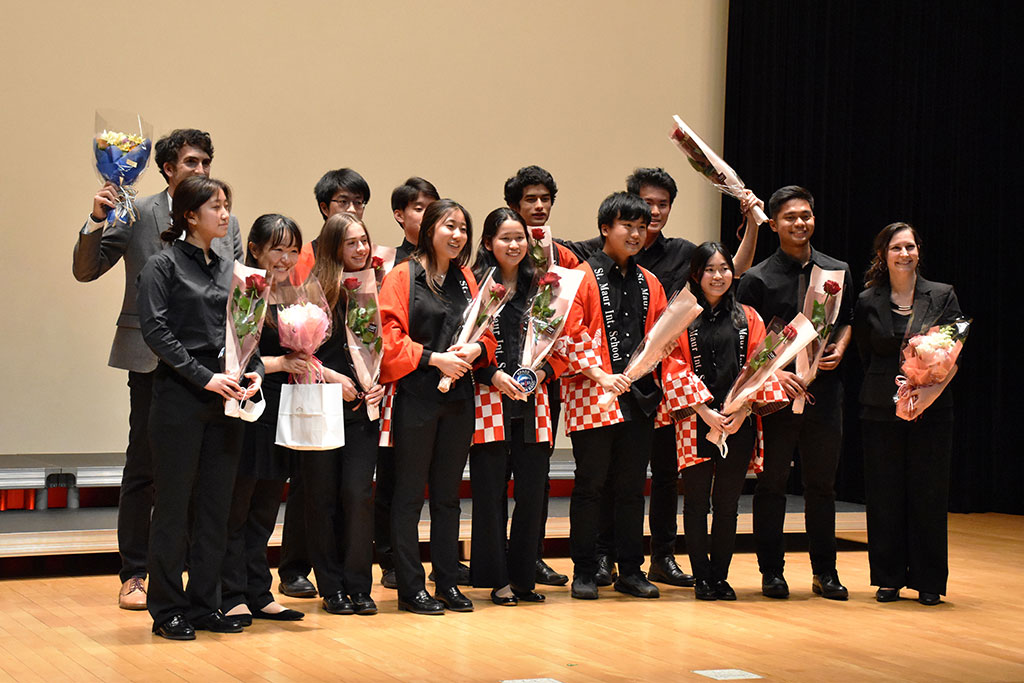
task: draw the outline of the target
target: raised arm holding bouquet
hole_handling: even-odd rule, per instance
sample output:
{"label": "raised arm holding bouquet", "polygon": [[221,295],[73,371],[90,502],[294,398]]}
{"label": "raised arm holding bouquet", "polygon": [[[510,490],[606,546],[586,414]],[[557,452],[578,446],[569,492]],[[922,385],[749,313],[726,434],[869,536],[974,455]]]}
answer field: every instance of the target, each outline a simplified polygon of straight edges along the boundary
{"label": "raised arm holding bouquet", "polygon": [[[811,274],[804,302],[803,313],[812,323],[818,334],[815,339],[796,356],[796,375],[806,388],[813,380],[817,373],[839,314],[843,295],[845,270],[825,270],[814,264]],[[798,414],[803,412],[807,394],[802,394],[793,399],[792,411]]]}
{"label": "raised arm holding bouquet", "polygon": [[96,133],[93,140],[93,147],[96,169],[102,181],[116,186],[116,199],[107,212],[107,224],[112,226],[117,219],[129,225],[139,219],[135,203],[137,192],[134,186],[148,163],[152,149],[152,126],[142,120],[141,116],[123,117],[124,121],[116,121],[108,115],[97,112],[96,117]]}

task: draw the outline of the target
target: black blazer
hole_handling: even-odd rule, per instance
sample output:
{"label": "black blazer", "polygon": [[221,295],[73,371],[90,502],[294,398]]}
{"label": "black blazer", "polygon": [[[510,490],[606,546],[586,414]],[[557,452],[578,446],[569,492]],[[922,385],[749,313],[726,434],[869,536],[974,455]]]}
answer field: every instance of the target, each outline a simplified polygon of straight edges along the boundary
{"label": "black blazer", "polygon": [[[866,373],[860,394],[861,417],[896,419],[893,397],[896,392],[895,378],[899,374],[900,354],[904,335],[894,333],[889,284],[866,289],[860,294],[856,303],[853,328],[853,336]],[[908,321],[908,336],[920,333],[935,325],[949,323],[962,315],[956,295],[951,285],[932,282],[918,276],[915,289],[913,314]],[[952,392],[946,391],[932,405],[930,409],[953,407]]]}

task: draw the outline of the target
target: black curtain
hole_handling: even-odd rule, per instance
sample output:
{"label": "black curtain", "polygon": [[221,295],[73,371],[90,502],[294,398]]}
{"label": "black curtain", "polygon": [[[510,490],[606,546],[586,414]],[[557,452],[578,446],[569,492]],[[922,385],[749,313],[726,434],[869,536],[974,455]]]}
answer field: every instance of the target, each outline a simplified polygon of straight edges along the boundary
{"label": "black curtain", "polygon": [[[950,510],[1024,513],[1024,448],[1014,435],[1024,424],[1020,398],[1010,387],[1022,385],[1019,311],[1024,270],[1018,234],[1024,214],[1022,172],[1024,108],[1013,103],[1023,96],[1020,45],[1021,13],[1016,2],[819,1],[779,2],[732,0],[729,10],[724,157],[763,200],[784,184],[801,184],[815,195],[816,232],[812,242],[822,252],[849,261],[859,290],[875,233],[897,219],[912,223],[923,234],[922,270],[926,278],[955,285],[963,311],[975,319],[953,389],[957,408]],[[861,501],[863,490],[857,399],[861,370],[853,348],[842,365],[847,387],[846,434],[837,486],[841,499]],[[722,237],[734,245],[739,203],[727,197],[723,201]],[[766,224],[760,239],[755,263],[769,255],[779,243]]]}

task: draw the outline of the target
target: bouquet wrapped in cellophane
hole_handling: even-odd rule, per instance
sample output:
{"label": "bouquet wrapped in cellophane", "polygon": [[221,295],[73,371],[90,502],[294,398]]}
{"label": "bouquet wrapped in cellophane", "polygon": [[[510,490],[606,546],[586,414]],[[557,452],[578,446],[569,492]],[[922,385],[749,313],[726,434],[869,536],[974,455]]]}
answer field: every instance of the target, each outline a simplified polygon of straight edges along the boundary
{"label": "bouquet wrapped in cellophane", "polygon": [[379,290],[386,274],[390,272],[394,267],[397,254],[397,248],[388,246],[374,245],[373,250],[373,255],[371,259],[371,266],[375,276],[377,289]]}
{"label": "bouquet wrapped in cellophane", "polygon": [[117,205],[107,211],[107,224],[112,225],[116,220],[131,225],[138,217],[135,205],[136,190],[134,185],[148,164],[152,149],[152,126],[141,119],[138,115],[130,116],[122,114],[96,112],[95,131],[92,144],[95,167],[102,181],[112,183],[118,187]]}
{"label": "bouquet wrapped in cellophane", "polygon": [[[737,199],[741,198],[746,188],[742,181],[733,169],[723,160],[678,116],[673,116],[674,125],[670,138],[685,155],[691,166],[721,192]],[[758,224],[765,223],[768,219],[759,206],[755,206],[753,210]]]}
{"label": "bouquet wrapped in cellophane", "polygon": [[901,375],[896,378],[898,389],[894,399],[897,417],[908,421],[916,419],[934,402],[957,371],[957,361],[972,320],[960,318],[952,323],[934,326],[926,332],[912,336],[905,341],[901,354]]}
{"label": "bouquet wrapped in cellophane", "polygon": [[290,375],[290,382],[300,384],[323,383],[323,366],[314,355],[317,350],[332,334],[331,313],[321,285],[315,276],[310,274],[302,284],[281,283],[275,289],[273,302],[277,305],[277,325],[281,346],[309,356],[308,366],[309,370],[303,375]]}
{"label": "bouquet wrapped in cellophane", "polygon": [[528,255],[532,262],[538,276],[542,276],[556,263],[553,254],[555,248],[550,227],[546,225],[528,229],[529,237]]}
{"label": "bouquet wrapped in cellophane", "polygon": [[[352,363],[356,378],[362,389],[359,398],[379,382],[382,353],[381,320],[377,297],[378,293],[376,275],[377,268],[372,268],[347,274],[342,284],[347,298],[345,323],[347,339]],[[367,413],[370,420],[379,419],[379,405],[373,406],[367,405]]]}
{"label": "bouquet wrapped in cellophane", "polygon": [[[496,268],[491,268],[481,283],[476,296],[464,311],[462,323],[452,342],[452,346],[474,343],[478,341],[490,327],[492,322],[513,292],[495,279]],[[453,382],[451,377],[443,375],[438,385],[438,391],[445,393],[450,389]]]}
{"label": "bouquet wrapped in cellophane", "polygon": [[538,384],[536,372],[542,365],[562,333],[567,316],[584,275],[582,271],[552,265],[537,281],[537,290],[526,312],[519,367],[512,376],[527,394],[533,392]]}
{"label": "bouquet wrapped in cellophane", "polygon": [[[649,373],[676,348],[680,336],[703,310],[692,293],[685,287],[676,293],[634,352],[623,373],[632,381],[636,381]],[[598,401],[598,407],[602,410],[610,410],[617,395],[604,390]]]}
{"label": "bouquet wrapped in cellophane", "polygon": [[[266,315],[269,286],[265,278],[266,270],[254,268],[235,262],[232,279],[231,294],[228,299],[224,354],[223,358],[224,372],[240,381],[249,361],[255,353]],[[240,403],[234,399],[225,399],[225,416],[240,417]]]}
{"label": "bouquet wrapped in cellophane", "polygon": [[[741,410],[777,371],[786,367],[817,335],[813,324],[802,313],[798,313],[788,325],[781,319],[775,318],[767,325],[765,338],[750,355],[726,396],[721,412],[724,415],[731,415]],[[723,457],[727,457],[728,449],[726,444],[727,434],[713,429],[707,435],[708,440],[717,445]]]}
{"label": "bouquet wrapped in cellophane", "polygon": [[[796,356],[796,373],[805,386],[809,385],[815,378],[828,341],[838,317],[843,294],[845,270],[825,270],[814,264],[804,301],[803,315],[809,319],[817,332],[816,337]],[[796,414],[802,413],[805,406],[806,397],[802,395],[793,400],[792,411]]]}

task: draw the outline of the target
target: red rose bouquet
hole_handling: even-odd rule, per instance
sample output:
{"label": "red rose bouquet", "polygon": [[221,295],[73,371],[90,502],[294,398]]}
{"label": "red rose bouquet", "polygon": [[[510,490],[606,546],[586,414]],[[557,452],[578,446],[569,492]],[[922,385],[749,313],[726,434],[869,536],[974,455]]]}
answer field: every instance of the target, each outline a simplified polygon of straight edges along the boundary
{"label": "red rose bouquet", "polygon": [[[232,280],[231,294],[228,299],[223,362],[225,373],[240,380],[249,362],[256,350],[266,314],[269,289],[264,270],[252,268],[235,262]],[[225,404],[225,415],[239,417],[239,403],[233,399],[226,399]]]}
{"label": "red rose bouquet", "polygon": [[[816,376],[820,362],[829,343],[829,339],[839,314],[845,274],[844,270],[825,270],[813,265],[803,307],[803,315],[809,319],[817,332],[816,337],[796,356],[796,373],[805,386],[810,384]],[[792,409],[795,414],[802,414],[805,404],[805,396],[802,395],[793,400]]]}
{"label": "red rose bouquet", "polygon": [[537,371],[541,367],[561,335],[568,312],[583,278],[583,272],[552,265],[537,281],[537,289],[525,317],[524,328],[526,332],[523,338],[519,367],[512,376],[528,394],[537,388]]}
{"label": "red rose bouquet", "polygon": [[[378,293],[376,275],[377,268],[372,268],[348,274],[342,283],[347,300],[345,324],[347,341],[354,371],[363,393],[373,388],[379,381],[382,353],[381,320],[377,298]],[[379,407],[366,405],[369,420],[376,420],[379,416]]]}
{"label": "red rose bouquet", "polygon": [[[490,327],[492,322],[513,292],[495,279],[496,268],[491,268],[479,287],[477,294],[464,311],[462,324],[453,341],[452,346],[474,343],[478,341]],[[452,378],[446,375],[441,378],[437,389],[445,394],[452,386]]]}

